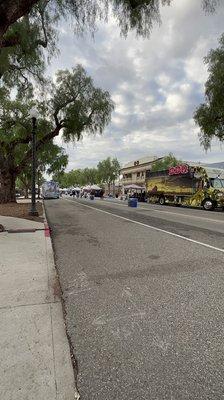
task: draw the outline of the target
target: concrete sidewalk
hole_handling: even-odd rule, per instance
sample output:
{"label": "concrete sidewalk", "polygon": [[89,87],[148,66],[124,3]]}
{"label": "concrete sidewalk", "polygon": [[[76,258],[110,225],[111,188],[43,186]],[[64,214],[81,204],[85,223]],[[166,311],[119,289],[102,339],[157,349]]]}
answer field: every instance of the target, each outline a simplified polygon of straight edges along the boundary
{"label": "concrete sidewalk", "polygon": [[17,218],[0,216],[0,223],[7,229],[40,229],[34,232],[0,233],[0,399],[9,400],[72,400],[80,398],[75,388],[74,376],[67,337],[66,337],[59,287],[55,270],[51,243],[51,239],[44,234],[44,224]]}

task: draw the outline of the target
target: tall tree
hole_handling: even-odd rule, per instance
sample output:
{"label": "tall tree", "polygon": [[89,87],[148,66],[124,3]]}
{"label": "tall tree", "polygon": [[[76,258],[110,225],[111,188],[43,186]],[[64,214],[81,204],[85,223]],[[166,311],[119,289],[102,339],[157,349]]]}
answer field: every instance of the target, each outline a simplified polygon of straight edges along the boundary
{"label": "tall tree", "polygon": [[68,172],[54,174],[54,179],[58,181],[60,185],[60,186],[65,188],[67,187],[78,186],[91,185],[95,183],[98,183],[99,178],[98,176],[98,172],[97,168],[87,168],[89,167],[82,169],[78,169],[72,170]]}
{"label": "tall tree", "polygon": [[98,178],[99,180],[98,174],[98,172],[97,168],[86,168],[82,171],[83,177],[84,182],[85,180],[85,184],[93,185],[94,184],[98,183]]}
{"label": "tall tree", "polygon": [[159,171],[166,170],[170,167],[177,166],[177,165],[182,163],[182,161],[177,159],[172,153],[169,153],[168,155],[154,162],[152,166],[151,171],[154,172]]}
{"label": "tall tree", "polygon": [[[44,102],[35,101],[41,112],[41,117],[37,122],[37,137],[36,150],[40,150],[62,131],[62,136],[65,141],[78,140],[86,133],[90,134],[101,133],[110,120],[114,106],[109,93],[100,89],[95,87],[92,80],[86,73],[82,67],[79,65],[71,71],[66,70],[58,72],[56,82],[51,89],[51,98]],[[5,89],[0,90],[0,187],[0,202],[15,201],[15,179],[27,166],[30,162],[32,154],[32,150],[30,145],[31,135],[31,123],[28,112],[33,103],[25,99],[13,100],[9,98],[9,92]]]}
{"label": "tall tree", "polygon": [[116,179],[118,178],[120,171],[120,165],[117,159],[118,158],[113,158],[112,160],[110,156],[108,158],[100,162],[97,164],[99,180],[102,183],[106,183],[108,186],[108,190],[109,194],[111,190],[111,186],[112,182],[114,184]]}
{"label": "tall tree", "polygon": [[194,118],[196,123],[200,128],[201,131],[199,135],[200,141],[206,150],[211,146],[211,142],[213,138],[217,138],[220,142],[224,142],[224,66],[224,35],[222,35],[219,42],[219,46],[216,50],[211,50],[205,60],[205,62],[208,66],[209,77],[205,85],[205,102],[200,105],[196,110],[194,114]]}

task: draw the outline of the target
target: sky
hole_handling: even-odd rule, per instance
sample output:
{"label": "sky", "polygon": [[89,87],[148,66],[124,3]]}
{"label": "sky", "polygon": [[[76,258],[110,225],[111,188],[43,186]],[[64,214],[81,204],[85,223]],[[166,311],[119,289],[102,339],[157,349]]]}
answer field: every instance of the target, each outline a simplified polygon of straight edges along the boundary
{"label": "sky", "polygon": [[109,156],[118,158],[121,164],[149,155],[162,156],[172,152],[176,157],[185,161],[194,161],[211,162],[224,161],[224,151],[218,142],[213,141],[211,150],[206,153],[200,145],[198,137],[199,129],[194,123],[193,116],[196,107],[203,101],[204,87],[207,77],[207,69],[203,59],[211,48],[217,47],[219,38],[223,32],[224,5],[220,5],[215,14],[207,16],[202,9],[200,0],[173,0],[172,5],[161,8],[161,25],[155,25],[149,39],[137,38],[134,32],[129,33],[127,38],[121,37],[120,32],[115,20],[110,16],[108,23],[101,23],[93,39],[89,34],[82,38],[74,35],[71,25],[64,21],[60,26],[59,55],[52,60],[48,72],[52,77],[58,69],[71,68],[80,62],[88,73],[93,78],[95,85],[109,91],[115,104],[115,110],[112,115],[111,122],[102,135],[86,136],[80,142],[67,144],[63,143],[61,137],[57,138],[57,142],[64,147],[69,156],[68,170],[80,168],[96,166],[99,161]]}

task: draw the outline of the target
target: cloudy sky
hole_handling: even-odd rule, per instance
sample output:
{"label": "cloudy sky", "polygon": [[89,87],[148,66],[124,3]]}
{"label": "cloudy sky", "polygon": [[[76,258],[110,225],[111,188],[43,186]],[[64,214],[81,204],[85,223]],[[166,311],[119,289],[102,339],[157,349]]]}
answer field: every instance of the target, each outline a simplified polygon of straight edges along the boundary
{"label": "cloudy sky", "polygon": [[200,104],[203,100],[204,85],[207,75],[206,67],[203,63],[203,57],[208,53],[209,49],[217,47],[219,37],[224,31],[224,5],[220,6],[215,15],[206,15],[202,10],[200,0],[173,0],[172,6],[161,8],[161,16],[162,24],[155,26],[149,39],[136,38],[133,32],[125,39],[121,37],[115,21],[111,18],[107,24],[101,24],[95,36],[94,40],[89,36],[82,38],[75,37],[71,28],[67,22],[60,27],[60,55],[54,59],[49,69],[49,73],[53,76],[57,69],[70,68],[78,63],[82,64],[98,86],[109,91],[116,105],[111,122],[102,136],[86,137],[80,142],[76,144],[63,144],[69,155],[69,164],[67,169],[95,166],[101,160],[109,156],[117,157],[121,164],[148,155],[162,155],[172,152],[179,158],[186,160],[215,162],[224,160],[224,152],[219,143],[214,142],[211,150],[206,155],[198,140],[198,129],[195,125],[192,116],[196,106]]}

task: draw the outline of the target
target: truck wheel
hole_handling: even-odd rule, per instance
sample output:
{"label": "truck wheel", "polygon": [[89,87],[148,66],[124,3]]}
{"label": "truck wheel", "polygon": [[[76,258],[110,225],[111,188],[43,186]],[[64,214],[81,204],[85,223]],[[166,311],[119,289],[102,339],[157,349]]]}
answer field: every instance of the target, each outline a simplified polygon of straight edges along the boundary
{"label": "truck wheel", "polygon": [[203,205],[204,210],[210,211],[214,210],[215,206],[214,202],[210,199],[209,198],[205,199],[202,203],[202,207]]}
{"label": "truck wheel", "polygon": [[164,205],[165,203],[165,197],[163,196],[162,195],[159,199],[159,203],[160,205]]}

